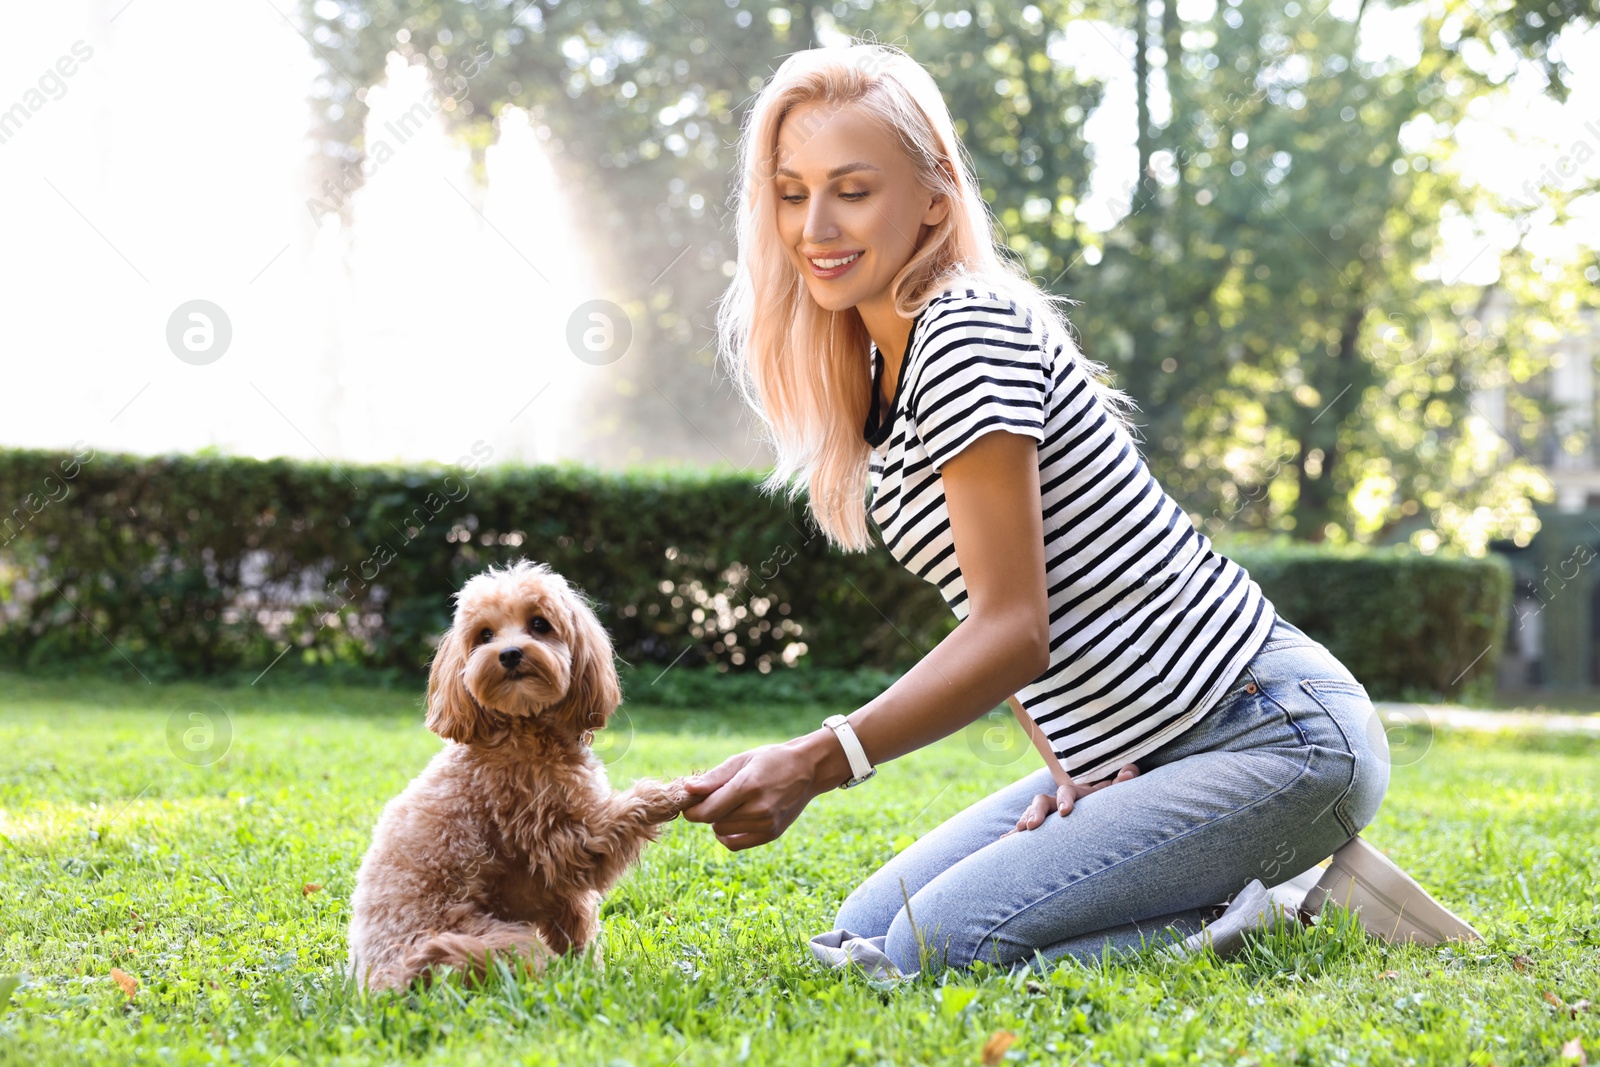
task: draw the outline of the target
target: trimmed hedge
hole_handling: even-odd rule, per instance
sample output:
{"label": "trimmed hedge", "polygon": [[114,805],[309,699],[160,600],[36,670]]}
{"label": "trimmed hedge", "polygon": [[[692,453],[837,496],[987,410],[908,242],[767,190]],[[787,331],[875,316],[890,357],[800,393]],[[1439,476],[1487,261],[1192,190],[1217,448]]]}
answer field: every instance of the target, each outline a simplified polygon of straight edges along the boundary
{"label": "trimmed hedge", "polygon": [[589,595],[625,663],[769,670],[804,660],[825,667],[907,669],[955,626],[954,617],[932,586],[908,574],[886,553],[845,554],[829,547],[802,507],[760,495],[756,475],[672,472],[607,474],[575,466],[487,466],[488,445],[450,465],[345,465],[200,454],[147,457],[93,452],[0,451],[0,502],[17,501],[0,519],[0,661],[31,672],[72,663],[136,670],[149,679],[244,674],[310,665],[418,670],[451,618],[454,590],[487,565],[524,556],[546,562]]}
{"label": "trimmed hedge", "polygon": [[[875,669],[863,678],[877,691],[923,656],[957,624],[935,588],[906,572],[885,550],[853,555],[830,548],[803,509],[759,494],[760,474],[657,471],[601,472],[573,465],[487,465],[492,451],[482,442],[452,465],[345,465],[200,454],[145,457],[93,451],[0,450],[0,521],[0,663],[37,674],[94,668],[155,681],[194,676],[237,681],[357,672],[415,684],[452,612],[454,589],[489,564],[525,556],[547,562],[589,595],[616,645],[630,690],[666,703],[692,703],[730,692],[728,674],[750,674],[752,699],[826,700],[837,671]],[[1279,544],[1221,549],[1246,566],[1285,616],[1329,646],[1378,697],[1457,696],[1491,683],[1509,608],[1510,575],[1504,561],[1386,552],[1341,553]],[[785,683],[755,676],[781,670]]]}
{"label": "trimmed hedge", "polygon": [[1322,643],[1361,680],[1376,699],[1427,700],[1439,698],[1484,704],[1492,694],[1511,609],[1513,578],[1511,564],[1498,554],[1476,559],[1448,551],[1425,555],[1407,546],[1378,550],[1355,546],[1342,551],[1280,542],[1269,547],[1235,547],[1222,549],[1248,570],[1283,617]]}

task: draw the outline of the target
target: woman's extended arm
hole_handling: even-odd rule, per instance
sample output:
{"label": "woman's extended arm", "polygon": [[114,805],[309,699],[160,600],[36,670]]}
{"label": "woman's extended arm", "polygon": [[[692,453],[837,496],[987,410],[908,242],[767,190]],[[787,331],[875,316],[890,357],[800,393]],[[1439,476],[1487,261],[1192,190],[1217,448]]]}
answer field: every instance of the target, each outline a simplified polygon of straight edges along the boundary
{"label": "woman's extended arm", "polygon": [[[847,716],[869,759],[876,767],[962,729],[1046,670],[1049,662],[1049,621],[1036,441],[1027,436],[999,429],[982,435],[944,464],[941,472],[955,550],[968,595],[968,617],[886,691]],[[688,781],[691,791],[707,798],[682,813],[687,820],[712,823],[715,834],[732,851],[778,838],[811,799],[848,781],[851,772],[844,752],[831,728],[823,726],[788,742],[751,749]]]}

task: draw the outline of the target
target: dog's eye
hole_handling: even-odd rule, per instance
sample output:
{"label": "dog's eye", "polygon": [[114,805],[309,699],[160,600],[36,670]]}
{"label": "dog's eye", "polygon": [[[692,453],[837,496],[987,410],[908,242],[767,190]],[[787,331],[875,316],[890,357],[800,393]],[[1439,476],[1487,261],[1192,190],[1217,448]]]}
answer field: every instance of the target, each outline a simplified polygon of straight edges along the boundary
{"label": "dog's eye", "polygon": [[492,629],[488,628],[484,628],[478,635],[479,644],[484,644],[489,642],[493,639],[494,633]]}
{"label": "dog's eye", "polygon": [[547,633],[551,631],[552,627],[548,620],[541,616],[532,618],[529,624],[530,631],[537,633]]}

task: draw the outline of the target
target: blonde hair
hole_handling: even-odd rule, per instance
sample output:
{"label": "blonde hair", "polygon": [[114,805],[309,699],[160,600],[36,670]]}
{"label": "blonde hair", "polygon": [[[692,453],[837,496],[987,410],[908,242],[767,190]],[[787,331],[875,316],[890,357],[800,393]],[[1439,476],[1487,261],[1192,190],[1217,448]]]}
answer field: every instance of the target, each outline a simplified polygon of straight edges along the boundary
{"label": "blonde hair", "polygon": [[795,106],[814,101],[857,107],[903,147],[923,187],[945,195],[950,209],[889,284],[894,306],[899,315],[911,320],[934,298],[952,286],[993,292],[1033,312],[1036,327],[1059,339],[1086,370],[1108,411],[1132,436],[1131,398],[1100,380],[1106,366],[1086,358],[1075,345],[1065,313],[1055,305],[1078,303],[1042,290],[1000,240],[945,102],[930,74],[898,47],[875,42],[851,43],[802,50],[789,56],[757,96],[745,119],[738,151],[738,175],[729,205],[736,208],[737,270],[717,309],[717,345],[743,398],[767,427],[778,461],[759,489],[770,494],[787,488],[790,502],[798,496],[797,473],[805,479],[812,517],[833,544],[851,552],[871,548],[866,499],[871,448],[862,435],[871,401],[870,336],[856,309],[835,313],[815,303],[782,244],[776,223],[777,136],[781,122]]}

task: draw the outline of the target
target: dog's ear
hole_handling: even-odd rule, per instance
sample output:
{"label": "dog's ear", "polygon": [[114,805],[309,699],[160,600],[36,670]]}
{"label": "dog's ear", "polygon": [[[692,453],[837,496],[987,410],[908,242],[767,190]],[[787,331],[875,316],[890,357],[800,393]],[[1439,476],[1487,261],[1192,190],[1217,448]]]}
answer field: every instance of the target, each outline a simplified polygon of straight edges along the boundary
{"label": "dog's ear", "polygon": [[453,627],[442,635],[437,651],[431,663],[427,689],[427,728],[443,738],[465,744],[487,741],[492,729],[487,710],[473,698],[465,683],[466,654],[462,638]]}
{"label": "dog's ear", "polygon": [[575,734],[586,734],[604,727],[621,702],[620,681],[615,667],[613,646],[609,635],[578,592],[569,593],[571,627],[573,632],[571,678],[567,693],[552,709],[553,713],[566,718]]}

